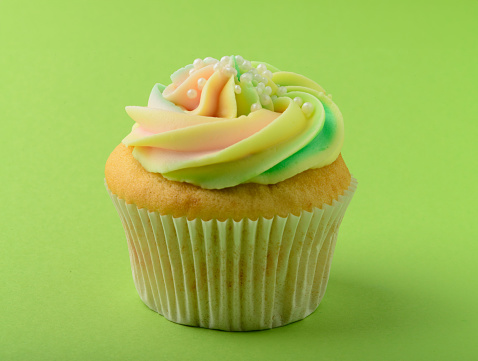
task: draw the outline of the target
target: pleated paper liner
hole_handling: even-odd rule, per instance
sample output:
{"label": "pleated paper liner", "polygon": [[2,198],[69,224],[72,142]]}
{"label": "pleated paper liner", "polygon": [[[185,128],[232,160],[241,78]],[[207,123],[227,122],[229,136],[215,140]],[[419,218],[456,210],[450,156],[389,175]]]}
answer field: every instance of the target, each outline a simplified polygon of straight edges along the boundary
{"label": "pleated paper liner", "polygon": [[255,221],[248,219],[237,221],[230,219],[225,221],[178,218],[138,208],[133,204],[129,204],[108,191],[121,219],[127,238],[134,283],[141,298],[148,307],[174,322],[187,325],[232,331],[241,331],[267,329],[284,325],[305,318],[317,308],[325,292],[339,227],[347,207],[356,189],[357,182],[353,177],[350,186],[338,200],[320,209],[316,208],[311,212],[303,211],[299,216],[275,217],[271,219],[261,218]]}

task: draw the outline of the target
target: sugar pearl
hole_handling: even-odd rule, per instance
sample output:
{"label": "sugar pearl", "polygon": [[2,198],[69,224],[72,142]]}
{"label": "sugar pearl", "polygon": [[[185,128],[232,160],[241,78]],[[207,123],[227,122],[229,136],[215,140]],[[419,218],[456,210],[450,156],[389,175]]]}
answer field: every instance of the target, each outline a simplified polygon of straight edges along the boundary
{"label": "sugar pearl", "polygon": [[251,112],[258,111],[256,110],[262,109],[262,105],[259,103],[255,103],[251,105]]}
{"label": "sugar pearl", "polygon": [[262,94],[260,97],[261,103],[265,105],[269,104],[271,101],[271,97],[268,95]]}
{"label": "sugar pearl", "polygon": [[269,70],[267,70],[263,72],[262,75],[264,77],[268,79],[272,79],[272,75],[273,76],[271,71]]}
{"label": "sugar pearl", "polygon": [[242,65],[242,68],[247,71],[251,69],[252,67],[252,65],[250,61],[246,60],[245,59]]}
{"label": "sugar pearl", "polygon": [[285,87],[281,86],[280,86],[277,91],[277,95],[280,96],[285,95],[287,93],[287,89]]}
{"label": "sugar pearl", "polygon": [[249,73],[243,73],[240,77],[240,81],[243,82],[251,82],[252,80],[252,75]]}
{"label": "sugar pearl", "polygon": [[244,61],[244,58],[242,56],[238,55],[239,56],[235,56],[235,60],[238,66],[239,66],[243,65]]}
{"label": "sugar pearl", "polygon": [[302,106],[303,102],[303,99],[299,97],[296,97],[293,99],[294,101],[299,107]]}
{"label": "sugar pearl", "polygon": [[258,72],[262,73],[267,70],[267,68],[265,64],[259,64],[257,67]]}
{"label": "sugar pearl", "polygon": [[312,104],[309,102],[305,102],[302,106],[302,108],[301,108],[305,115],[308,116],[313,112],[314,108],[313,104]]}
{"label": "sugar pearl", "polygon": [[204,66],[204,63],[202,59],[199,58],[194,60],[193,65],[195,69],[199,69]]}
{"label": "sugar pearl", "polygon": [[235,85],[234,87],[234,91],[236,94],[240,94],[242,91],[242,89],[240,85]]}
{"label": "sugar pearl", "polygon": [[206,79],[205,78],[202,78],[198,79],[198,88],[201,89],[205,86],[206,82]]}
{"label": "sugar pearl", "polygon": [[230,66],[227,66],[223,68],[222,71],[226,76],[236,75],[237,74],[237,70],[234,68]]}
{"label": "sugar pearl", "polygon": [[189,89],[187,92],[187,96],[192,99],[197,97],[197,91],[194,89]]}
{"label": "sugar pearl", "polygon": [[254,80],[258,82],[262,82],[262,80],[263,80],[261,75],[256,73],[255,75],[254,73]]}
{"label": "sugar pearl", "polygon": [[207,57],[204,59],[204,63],[207,64],[211,64],[216,63],[219,61],[216,59],[211,57]]}
{"label": "sugar pearl", "polygon": [[271,95],[272,91],[272,88],[270,86],[266,86],[264,90],[264,94],[269,95]]}

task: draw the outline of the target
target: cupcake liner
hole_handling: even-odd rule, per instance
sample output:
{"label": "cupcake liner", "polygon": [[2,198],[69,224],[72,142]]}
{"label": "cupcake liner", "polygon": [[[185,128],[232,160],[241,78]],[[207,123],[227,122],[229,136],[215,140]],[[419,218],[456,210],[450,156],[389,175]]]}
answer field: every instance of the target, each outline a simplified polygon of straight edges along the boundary
{"label": "cupcake liner", "polygon": [[331,205],[324,205],[323,209],[314,208],[311,212],[304,211],[298,216],[291,214],[287,217],[261,218],[254,221],[246,218],[239,221],[229,219],[225,221],[178,218],[138,208],[133,204],[128,204],[107,189],[120,217],[126,234],[134,282],[140,297],[147,306],[169,320],[180,324],[232,331],[241,331],[267,329],[284,325],[305,318],[317,308],[325,292],[339,227],[347,207],[356,189],[357,182],[353,177],[349,188]]}

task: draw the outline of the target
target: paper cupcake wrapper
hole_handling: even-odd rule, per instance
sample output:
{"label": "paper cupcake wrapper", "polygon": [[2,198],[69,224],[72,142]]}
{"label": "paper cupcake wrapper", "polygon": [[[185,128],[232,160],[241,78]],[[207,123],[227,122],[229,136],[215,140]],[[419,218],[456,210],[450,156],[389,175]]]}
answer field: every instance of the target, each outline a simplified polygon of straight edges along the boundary
{"label": "paper cupcake wrapper", "polygon": [[127,239],[134,282],[140,297],[147,306],[171,321],[186,325],[233,331],[259,330],[281,326],[305,318],[317,308],[325,292],[339,226],[357,185],[356,179],[352,178],[351,185],[339,199],[321,209],[316,208],[311,212],[303,211],[299,216],[275,217],[271,219],[261,218],[257,220],[244,219],[240,221],[229,219],[225,221],[178,218],[138,208],[133,204],[128,204],[107,189],[121,219]]}

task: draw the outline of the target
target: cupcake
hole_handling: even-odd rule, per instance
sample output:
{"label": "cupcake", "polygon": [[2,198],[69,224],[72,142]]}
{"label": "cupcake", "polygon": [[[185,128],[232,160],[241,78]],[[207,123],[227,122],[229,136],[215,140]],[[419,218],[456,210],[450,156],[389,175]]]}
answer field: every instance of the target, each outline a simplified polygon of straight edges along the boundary
{"label": "cupcake", "polygon": [[339,226],[356,188],[356,181],[350,174],[341,155],[344,133],[342,114],[323,88],[303,75],[280,70],[264,62],[250,62],[239,56],[225,56],[220,61],[213,58],[199,59],[171,74],[171,85],[155,84],[151,92],[147,107],[135,106],[126,107],[126,112],[135,122],[131,131],[109,156],[105,171],[106,187],[120,217],[126,234],[134,282],[140,297],[147,306],[171,321],[186,325],[233,331],[269,329],[303,319],[317,308],[325,292]]}

